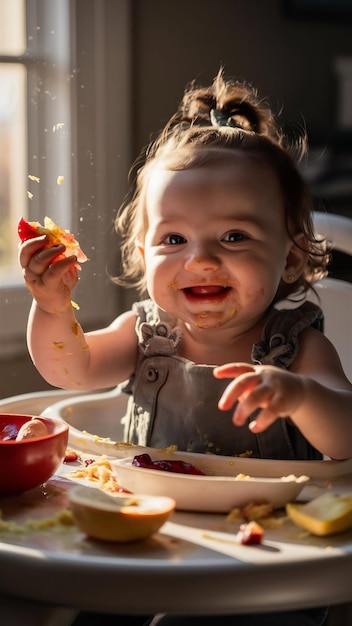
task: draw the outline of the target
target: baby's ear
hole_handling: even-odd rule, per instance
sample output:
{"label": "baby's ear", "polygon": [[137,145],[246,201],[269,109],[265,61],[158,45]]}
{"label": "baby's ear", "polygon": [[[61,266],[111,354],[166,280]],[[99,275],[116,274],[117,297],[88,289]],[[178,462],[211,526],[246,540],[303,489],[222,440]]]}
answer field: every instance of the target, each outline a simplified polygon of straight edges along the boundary
{"label": "baby's ear", "polygon": [[294,242],[292,242],[287,254],[285,268],[282,276],[282,280],[287,283],[295,282],[302,274],[307,263],[309,252],[308,242],[304,233],[300,233],[294,236]]}

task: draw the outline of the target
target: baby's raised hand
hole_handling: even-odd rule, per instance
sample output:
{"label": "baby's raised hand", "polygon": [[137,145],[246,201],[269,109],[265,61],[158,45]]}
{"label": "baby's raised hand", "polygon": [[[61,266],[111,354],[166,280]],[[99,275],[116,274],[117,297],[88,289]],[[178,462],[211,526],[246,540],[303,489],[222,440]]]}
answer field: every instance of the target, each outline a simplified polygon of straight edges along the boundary
{"label": "baby's raised hand", "polygon": [[76,255],[61,258],[55,261],[65,250],[65,246],[61,244],[47,247],[49,242],[46,234],[25,241],[19,244],[19,262],[23,270],[23,276],[27,287],[40,308],[50,313],[61,313],[71,306],[71,293],[78,280],[77,269],[77,259]]}
{"label": "baby's raised hand", "polygon": [[304,396],[304,380],[301,376],[273,366],[254,365],[243,363],[230,363],[214,369],[214,377],[219,378],[235,378],[228,385],[218,403],[219,409],[228,410],[237,402],[233,417],[234,425],[243,425],[253,412],[260,408],[257,418],[249,423],[249,427],[254,433],[258,433],[266,429],[277,419],[281,417],[289,417],[300,405]]}

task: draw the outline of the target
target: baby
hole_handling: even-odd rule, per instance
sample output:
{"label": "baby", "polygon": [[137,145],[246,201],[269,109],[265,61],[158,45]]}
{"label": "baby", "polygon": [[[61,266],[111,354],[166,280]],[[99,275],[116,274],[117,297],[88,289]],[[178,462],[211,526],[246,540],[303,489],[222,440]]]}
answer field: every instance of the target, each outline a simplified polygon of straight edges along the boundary
{"label": "baby", "polygon": [[146,153],[144,161],[137,171],[132,197],[122,208],[115,223],[122,240],[122,274],[116,282],[140,288],[141,298],[131,310],[120,315],[106,328],[84,333],[78,323],[71,302],[77,278],[75,255],[55,261],[65,248],[61,245],[49,247],[45,237],[31,239],[20,246],[19,258],[33,301],[28,326],[28,346],[35,366],[48,382],[58,387],[81,390],[119,386],[131,396],[126,424],[126,441],[156,447],[177,445],[179,449],[230,455],[248,453],[255,457],[290,459],[346,458],[352,456],[352,386],[344,374],[337,352],[319,328],[322,315],[319,307],[305,300],[315,281],[326,273],[327,256],[324,242],[315,236],[312,220],[313,202],[307,186],[297,168],[295,151],[290,149],[271,112],[248,86],[225,80],[221,71],[209,88],[189,88],[178,111]]}

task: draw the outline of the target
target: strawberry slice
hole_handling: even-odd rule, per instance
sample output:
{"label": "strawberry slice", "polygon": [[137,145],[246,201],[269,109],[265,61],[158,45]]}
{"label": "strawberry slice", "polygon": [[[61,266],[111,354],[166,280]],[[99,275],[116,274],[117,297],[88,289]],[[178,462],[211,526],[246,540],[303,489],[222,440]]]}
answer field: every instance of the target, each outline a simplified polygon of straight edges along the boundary
{"label": "strawberry slice", "polygon": [[18,234],[22,242],[28,241],[27,240],[38,236],[37,230],[36,229],[33,224],[27,222],[23,217],[19,220],[18,225]]}

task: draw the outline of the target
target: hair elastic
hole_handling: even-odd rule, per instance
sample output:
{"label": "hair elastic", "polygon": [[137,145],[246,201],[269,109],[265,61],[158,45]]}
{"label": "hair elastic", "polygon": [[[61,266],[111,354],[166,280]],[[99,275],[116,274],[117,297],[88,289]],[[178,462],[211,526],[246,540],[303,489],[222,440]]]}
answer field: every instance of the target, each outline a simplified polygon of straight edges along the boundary
{"label": "hair elastic", "polygon": [[237,126],[233,119],[232,118],[227,116],[222,110],[216,109],[211,109],[210,112],[210,116],[211,124],[216,127],[226,126],[235,127]]}

